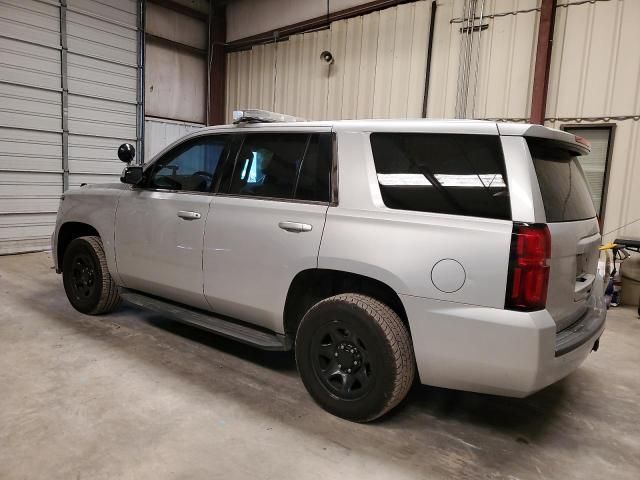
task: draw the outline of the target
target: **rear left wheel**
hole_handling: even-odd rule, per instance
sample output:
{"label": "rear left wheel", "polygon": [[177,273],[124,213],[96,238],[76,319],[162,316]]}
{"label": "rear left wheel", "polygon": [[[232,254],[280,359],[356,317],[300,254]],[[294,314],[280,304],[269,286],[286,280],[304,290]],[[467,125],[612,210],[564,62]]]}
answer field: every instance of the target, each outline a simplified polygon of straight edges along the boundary
{"label": "rear left wheel", "polygon": [[383,415],[402,401],[410,389],[415,373],[415,364],[410,336],[405,324],[391,308],[377,300],[364,295],[351,293],[338,295],[323,300],[312,307],[302,319],[296,338],[296,359],[302,380],[309,393],[322,408],[339,417],[360,422],[370,421]]}
{"label": "rear left wheel", "polygon": [[93,236],[88,236],[75,239],[70,243],[65,252],[63,263],[63,282],[65,291],[70,302],[75,309],[86,314],[96,315],[110,312],[116,308],[121,302],[117,287],[109,273],[102,243],[99,237]]}

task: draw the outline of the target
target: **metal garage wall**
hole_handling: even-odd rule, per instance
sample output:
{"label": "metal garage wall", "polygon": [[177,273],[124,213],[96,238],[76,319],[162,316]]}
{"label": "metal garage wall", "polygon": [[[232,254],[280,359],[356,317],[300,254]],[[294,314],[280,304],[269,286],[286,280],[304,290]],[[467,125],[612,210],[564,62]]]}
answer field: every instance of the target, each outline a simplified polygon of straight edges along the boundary
{"label": "metal garage wall", "polygon": [[63,184],[63,176],[61,158],[62,140],[61,117],[62,108],[61,99],[60,9],[57,3],[16,0],[1,0],[0,5],[0,254],[42,248],[48,245]]}
{"label": "metal garage wall", "polygon": [[204,123],[206,119],[207,89],[207,49],[208,31],[207,18],[208,6],[194,3],[193,7],[205,8],[198,18],[162,6],[151,2],[147,2],[145,18],[146,47],[145,58],[145,114],[150,116],[188,122]]}
{"label": "metal garage wall", "polygon": [[[603,231],[606,233],[640,218],[640,165],[638,161],[640,157],[640,58],[637,51],[640,44],[640,32],[637,22],[640,17],[640,2],[633,0],[600,1],[593,3],[578,3],[574,0],[569,1],[574,4],[557,8],[547,107],[547,125],[557,127],[566,123],[581,124],[617,123],[612,155]],[[604,236],[607,241],[624,236],[640,236],[640,222],[635,222],[627,227]]]}
{"label": "metal garage wall", "polygon": [[181,137],[192,131],[203,127],[203,125],[191,123],[156,119],[147,119],[145,123],[145,163],[152,159],[154,155],[161,151],[165,147]]}
{"label": "metal garage wall", "polygon": [[468,28],[466,4],[465,0],[439,1],[436,17],[427,117],[451,118],[456,116],[456,102],[463,93],[460,65],[466,47],[470,50],[468,65],[469,71],[466,98],[466,113],[457,116],[469,118],[492,118],[524,121],[529,118],[538,21],[539,23],[538,0],[477,0],[473,37],[465,44],[462,28]]}
{"label": "metal garage wall", "polygon": [[136,144],[137,66],[137,2],[133,0],[114,0],[107,3],[95,0],[67,0],[66,28],[68,48],[67,63],[69,93],[68,99],[69,155],[69,186],[73,187],[85,183],[117,182],[122,166],[116,155],[117,146],[125,142]]}
{"label": "metal garage wall", "polygon": [[[227,55],[227,110],[230,122],[232,110],[240,108],[261,108],[278,111],[311,119],[335,119],[393,117],[421,117],[426,65],[426,54],[431,1],[418,1],[366,15],[332,23],[331,29],[292,36],[286,41],[254,47],[250,50]],[[320,59],[320,53],[325,50],[331,51],[336,61],[330,66]]]}
{"label": "metal garage wall", "polygon": [[42,249],[49,246],[60,196],[65,186],[77,186],[83,182],[116,181],[122,166],[115,154],[118,145],[125,141],[136,142],[137,66],[137,2],[133,0],[115,0],[107,3],[95,0],[0,0],[0,254]]}

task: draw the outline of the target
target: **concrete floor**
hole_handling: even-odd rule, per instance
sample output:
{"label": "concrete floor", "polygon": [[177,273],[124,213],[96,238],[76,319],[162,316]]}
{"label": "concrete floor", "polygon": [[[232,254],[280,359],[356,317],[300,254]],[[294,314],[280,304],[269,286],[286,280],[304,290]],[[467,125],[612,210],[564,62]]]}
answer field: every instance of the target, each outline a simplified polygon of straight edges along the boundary
{"label": "concrete floor", "polygon": [[261,352],[127,306],[108,316],[90,317],[75,312],[67,302],[60,277],[52,271],[50,254],[43,253],[0,257],[0,479],[114,479],[178,478],[183,479],[417,479],[481,478],[500,479],[640,479],[640,322],[632,308],[611,309],[600,351],[590,356],[582,368],[561,382],[529,398],[518,400],[416,386],[401,407],[375,424],[358,425],[330,416],[317,407],[305,392],[290,354]]}

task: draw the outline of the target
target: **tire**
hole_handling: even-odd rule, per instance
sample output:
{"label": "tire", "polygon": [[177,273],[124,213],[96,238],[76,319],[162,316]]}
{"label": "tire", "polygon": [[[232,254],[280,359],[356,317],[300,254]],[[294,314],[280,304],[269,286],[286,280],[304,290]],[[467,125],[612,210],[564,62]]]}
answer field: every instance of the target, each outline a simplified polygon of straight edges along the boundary
{"label": "tire", "polygon": [[73,307],[80,312],[92,315],[98,315],[110,312],[119,306],[121,300],[117,287],[109,273],[101,239],[95,236],[87,236],[74,239],[66,249],[63,262],[63,282],[66,294]]}
{"label": "tire", "polygon": [[303,383],[314,400],[325,410],[339,417],[358,422],[368,422],[380,417],[400,403],[409,391],[415,375],[415,363],[411,339],[407,328],[400,318],[391,308],[377,300],[361,294],[348,293],[334,296],[318,302],[305,314],[298,328],[295,345],[296,361]]}

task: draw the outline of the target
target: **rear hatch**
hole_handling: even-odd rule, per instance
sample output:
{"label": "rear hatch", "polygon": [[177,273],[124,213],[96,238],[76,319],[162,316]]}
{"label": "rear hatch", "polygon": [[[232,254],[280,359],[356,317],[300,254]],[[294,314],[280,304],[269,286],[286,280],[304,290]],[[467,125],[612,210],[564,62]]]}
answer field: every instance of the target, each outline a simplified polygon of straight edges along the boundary
{"label": "rear hatch", "polygon": [[587,310],[587,302],[595,282],[601,237],[595,211],[587,182],[577,157],[582,149],[573,144],[545,138],[526,137],[534,165],[539,184],[551,240],[550,272],[546,308],[555,320],[558,332],[576,322]]}

